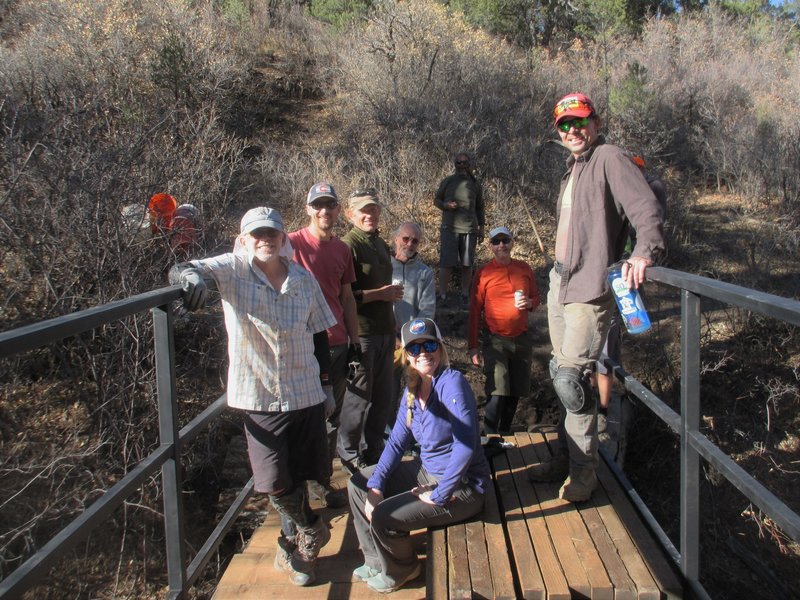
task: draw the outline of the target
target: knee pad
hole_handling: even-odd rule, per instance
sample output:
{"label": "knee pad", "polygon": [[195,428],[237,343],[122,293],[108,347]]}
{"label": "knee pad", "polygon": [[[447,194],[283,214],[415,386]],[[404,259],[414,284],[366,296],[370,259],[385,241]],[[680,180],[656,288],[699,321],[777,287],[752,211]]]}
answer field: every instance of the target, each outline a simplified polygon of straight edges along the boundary
{"label": "knee pad", "polygon": [[583,376],[578,369],[570,367],[560,367],[553,379],[553,385],[556,393],[567,411],[579,414],[587,412],[592,408],[593,397],[591,388],[587,377]]}

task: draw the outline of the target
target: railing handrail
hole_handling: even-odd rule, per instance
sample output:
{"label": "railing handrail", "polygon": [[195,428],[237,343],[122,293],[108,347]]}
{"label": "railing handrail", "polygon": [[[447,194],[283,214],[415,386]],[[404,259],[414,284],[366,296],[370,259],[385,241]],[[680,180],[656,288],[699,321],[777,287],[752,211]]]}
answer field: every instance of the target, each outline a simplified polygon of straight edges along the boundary
{"label": "railing handrail", "polygon": [[604,357],[606,364],[625,388],[640,400],[661,420],[681,437],[681,486],[680,553],[676,551],[658,522],[640,499],[637,504],[660,541],[672,557],[678,560],[678,566],[697,598],[709,598],[699,579],[700,560],[699,537],[699,484],[700,474],[699,461],[701,457],[714,467],[746,497],[757,506],[796,542],[800,542],[800,516],[735,462],[700,431],[700,356],[701,298],[708,298],[795,325],[800,325],[800,301],[782,297],[719,281],[662,267],[653,267],[646,270],[647,280],[681,289],[681,410],[680,415],[608,357]]}
{"label": "railing handrail", "polygon": [[39,347],[47,343],[56,342],[70,336],[79,334],[97,327],[180,299],[182,290],[178,284],[143,293],[76,312],[20,327],[0,333],[0,359]]}
{"label": "railing handrail", "polygon": [[[179,431],[171,414],[164,416],[163,412],[174,412],[174,354],[170,303],[181,298],[181,286],[174,285],[63,316],[0,333],[0,358],[23,352],[146,310],[153,310],[157,354],[162,357],[157,363],[161,436],[170,437],[170,426],[174,431],[174,442],[163,443],[46,545],[0,583],[0,599],[18,597],[50,568],[66,552],[82,540],[155,470],[162,468],[165,502],[165,527],[174,534],[167,535],[170,598],[181,597],[197,578],[253,489],[252,478],[243,488],[214,531],[187,568],[183,559],[182,516],[179,469],[180,446],[192,439],[226,407],[224,394]],[[681,414],[675,411],[618,365],[608,361],[616,377],[681,438],[681,540],[679,567],[697,596],[708,597],[699,580],[699,458],[706,460],[784,530],[794,540],[800,542],[800,516],[746,472],[699,431],[700,327],[700,299],[704,297],[800,326],[800,302],[731,284],[662,267],[647,269],[647,280],[681,289]],[[640,504],[663,541],[669,539],[647,509]]]}
{"label": "railing handrail", "polygon": [[800,326],[800,301],[755,290],[734,284],[687,273],[663,267],[652,267],[646,270],[647,280],[665,284],[685,290],[697,295],[713,299],[730,304],[793,324]]}
{"label": "railing handrail", "polygon": [[153,312],[159,416],[160,445],[98,499],[0,583],[0,599],[17,598],[43,578],[59,559],[88,536],[91,531],[110,516],[131,494],[161,468],[162,473],[164,520],[167,542],[167,566],[170,592],[168,598],[180,598],[199,576],[253,490],[252,478],[241,490],[225,514],[190,563],[186,565],[179,461],[181,447],[196,437],[204,427],[219,416],[227,406],[224,394],[182,428],[178,429],[174,388],[174,350],[171,303],[181,298],[181,286],[174,285],[0,333],[0,359],[48,344],[148,310]]}

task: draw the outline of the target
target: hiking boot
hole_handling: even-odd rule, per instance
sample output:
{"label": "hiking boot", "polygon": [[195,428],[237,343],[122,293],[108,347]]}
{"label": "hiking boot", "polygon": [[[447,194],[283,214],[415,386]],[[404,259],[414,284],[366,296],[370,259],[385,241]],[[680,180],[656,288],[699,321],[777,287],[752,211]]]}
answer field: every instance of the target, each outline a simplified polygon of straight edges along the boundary
{"label": "hiking boot", "polygon": [[296,540],[296,547],[292,553],[290,563],[293,570],[310,576],[310,581],[313,581],[313,571],[315,562],[321,549],[330,541],[331,537],[330,531],[328,526],[322,518],[318,516],[313,526],[299,529]]}
{"label": "hiking boot", "polygon": [[543,462],[528,468],[528,476],[531,481],[538,482],[561,482],[565,480],[569,473],[569,458],[561,454],[557,454],[550,457]]}
{"label": "hiking boot", "polygon": [[564,500],[571,502],[582,502],[588,500],[597,486],[597,477],[594,469],[572,467],[569,476],[559,491],[559,497]]}
{"label": "hiking boot", "polygon": [[367,585],[374,591],[382,593],[391,593],[402,587],[407,583],[418,577],[421,571],[421,566],[418,560],[412,570],[404,577],[394,579],[387,576],[383,573],[379,573],[367,580]]}
{"label": "hiking boot", "polygon": [[290,580],[294,585],[301,586],[306,586],[313,582],[313,573],[305,573],[297,571],[292,567],[291,560],[292,554],[296,548],[295,540],[281,535],[278,539],[275,558],[273,564],[276,571],[286,571],[289,575]]}
{"label": "hiking boot", "polygon": [[345,491],[333,488],[330,483],[324,484],[317,481],[307,481],[308,494],[310,498],[320,501],[323,506],[330,508],[341,508],[348,505],[348,499]]}
{"label": "hiking boot", "polygon": [[379,574],[380,570],[372,568],[365,564],[353,570],[352,577],[355,581],[366,581],[371,578]]}

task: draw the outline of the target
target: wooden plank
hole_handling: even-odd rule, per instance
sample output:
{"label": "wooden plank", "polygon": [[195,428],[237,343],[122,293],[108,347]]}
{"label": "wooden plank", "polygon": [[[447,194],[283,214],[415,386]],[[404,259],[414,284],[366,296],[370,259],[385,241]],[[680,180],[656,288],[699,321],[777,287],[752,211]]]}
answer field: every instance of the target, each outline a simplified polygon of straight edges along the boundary
{"label": "wooden plank", "polygon": [[637,596],[636,586],[629,576],[622,560],[606,529],[594,503],[597,499],[593,498],[592,506],[584,506],[579,509],[591,535],[600,557],[605,567],[614,588],[614,600],[635,600]]}
{"label": "wooden plank", "polygon": [[[541,509],[559,561],[573,595],[579,597],[590,598],[592,592],[590,583],[572,539],[571,526],[567,523],[568,519],[581,518],[571,503],[558,498],[559,483],[543,483],[537,482],[535,486]],[[528,466],[543,461],[551,455],[546,447],[540,444],[530,444],[523,448],[523,458]]]}
{"label": "wooden plank", "polygon": [[507,546],[503,522],[500,512],[493,479],[486,493],[483,515],[484,534],[486,542],[492,581],[492,585],[496,600],[511,600],[517,597],[514,586],[512,569]]}
{"label": "wooden plank", "polygon": [[598,488],[594,500],[598,513],[608,534],[617,550],[619,556],[636,588],[636,597],[641,600],[653,600],[660,597],[660,593],[641,556],[633,543],[606,495],[605,490]]}
{"label": "wooden plank", "polygon": [[656,587],[671,598],[683,598],[683,587],[680,580],[663,550],[657,543],[648,528],[642,521],[631,501],[603,460],[598,471],[598,478],[615,510],[615,514],[624,526],[650,574]]}
{"label": "wooden plank", "polygon": [[508,456],[518,493],[527,528],[533,543],[541,579],[547,598],[554,599],[571,598],[571,593],[545,521],[545,513],[539,501],[534,484],[527,476],[527,465],[523,454],[533,452],[529,447],[535,443],[540,444],[543,452],[548,452],[544,440],[541,436],[518,433],[513,440],[518,449],[508,452]]}
{"label": "wooden plank", "polygon": [[514,576],[519,585],[519,590],[523,598],[542,598],[543,584],[535,553],[515,485],[507,455],[517,449],[510,449],[504,454],[497,455],[493,459],[498,490],[498,496],[504,510],[508,540],[508,546],[513,558]]}
{"label": "wooden plank", "polygon": [[[565,523],[571,535],[573,544],[583,567],[586,572],[591,590],[591,599],[596,600],[614,600],[614,588],[585,522],[582,518],[578,509],[571,513],[565,513]],[[520,433],[517,437],[518,446],[525,447],[532,443],[528,434]],[[517,471],[520,475],[519,479],[528,482],[527,476],[525,476],[526,466],[524,463],[518,466]],[[572,505],[577,509],[585,503]],[[529,452],[528,456],[532,459],[535,454]]]}
{"label": "wooden plank", "polygon": [[428,529],[427,540],[426,591],[426,597],[432,600],[446,600],[448,595],[447,568],[447,549],[446,528]]}
{"label": "wooden plank", "polygon": [[472,590],[471,597],[477,599],[493,599],[494,595],[484,530],[483,522],[479,520],[466,523],[465,526],[469,568]]}
{"label": "wooden plank", "polygon": [[466,539],[466,533],[464,524],[460,523],[447,527],[448,582],[449,598],[453,600],[458,599],[471,599],[471,584]]}
{"label": "wooden plank", "polygon": [[[524,598],[545,599],[547,592],[538,554],[538,539],[535,544],[527,519],[539,513],[537,501],[530,482],[525,472],[525,465],[518,447],[507,449],[505,458],[516,492],[515,505],[506,505],[506,518],[517,570],[520,575],[520,587]],[[509,437],[505,440],[517,446],[518,443],[514,437]],[[523,541],[519,543],[516,536],[522,537]],[[558,569],[558,576],[562,576],[560,569]],[[526,436],[523,441],[530,441]],[[519,533],[514,532],[519,527]]]}

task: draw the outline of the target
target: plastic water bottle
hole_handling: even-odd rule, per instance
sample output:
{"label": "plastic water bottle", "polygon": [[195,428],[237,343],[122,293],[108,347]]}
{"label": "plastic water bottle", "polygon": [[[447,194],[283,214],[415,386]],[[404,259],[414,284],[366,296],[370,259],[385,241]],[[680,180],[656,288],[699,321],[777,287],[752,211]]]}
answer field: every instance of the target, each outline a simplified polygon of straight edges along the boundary
{"label": "plastic water bottle", "polygon": [[621,263],[617,263],[608,268],[608,281],[624,323],[629,333],[638,334],[648,330],[651,326],[650,320],[638,290],[628,287],[621,274]]}

